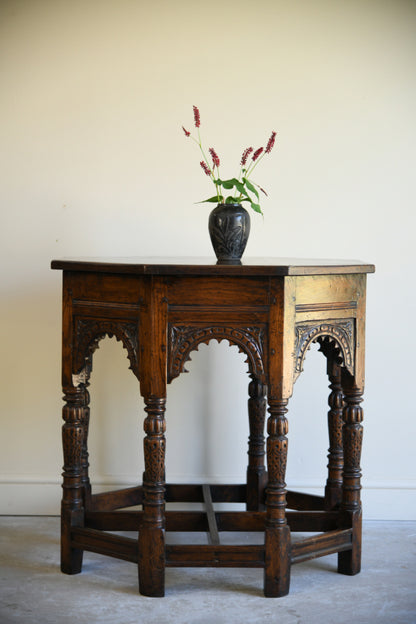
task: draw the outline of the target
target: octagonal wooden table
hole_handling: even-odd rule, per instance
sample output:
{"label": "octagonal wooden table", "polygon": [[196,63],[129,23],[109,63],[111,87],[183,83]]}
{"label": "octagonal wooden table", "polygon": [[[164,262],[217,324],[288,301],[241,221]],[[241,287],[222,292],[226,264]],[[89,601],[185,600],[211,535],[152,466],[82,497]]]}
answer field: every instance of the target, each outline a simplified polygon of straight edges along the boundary
{"label": "octagonal wooden table", "polygon": [[[81,572],[83,551],[91,551],[138,563],[140,593],[149,596],[164,596],[165,567],[263,567],[265,596],[283,596],[289,592],[291,564],[338,552],[338,572],[353,575],[360,571],[361,545],[360,460],[362,438],[364,361],[366,274],[374,271],[373,265],[355,261],[300,260],[271,258],[248,260],[238,265],[218,265],[208,259],[182,258],[81,258],[54,260],[51,268],[63,270],[63,316],[62,379],[65,404],[63,410],[63,450],[64,456],[61,553],[61,570],[69,575]],[[250,429],[247,476],[241,485],[177,484],[165,483],[165,410],[168,384],[181,374],[192,350],[213,339],[229,341],[247,356],[250,377],[248,407]],[[105,335],[115,336],[124,346],[145,403],[144,476],[136,487],[93,495],[88,474],[89,380],[94,352]],[[323,497],[287,491],[285,481],[288,430],[287,405],[310,344],[317,343],[326,358],[330,388],[328,420],[329,432],[328,476]],[[221,545],[220,536],[224,531],[263,532],[263,544]],[[208,532],[207,544],[165,544],[165,531]],[[205,511],[168,511],[166,502],[205,502]],[[216,502],[245,502],[245,511],[215,511]],[[291,532],[312,532],[316,534],[292,543]],[[264,429],[267,405],[267,471],[264,460]],[[117,535],[111,531],[135,531],[139,539]],[[128,509],[141,504],[140,511]]]}

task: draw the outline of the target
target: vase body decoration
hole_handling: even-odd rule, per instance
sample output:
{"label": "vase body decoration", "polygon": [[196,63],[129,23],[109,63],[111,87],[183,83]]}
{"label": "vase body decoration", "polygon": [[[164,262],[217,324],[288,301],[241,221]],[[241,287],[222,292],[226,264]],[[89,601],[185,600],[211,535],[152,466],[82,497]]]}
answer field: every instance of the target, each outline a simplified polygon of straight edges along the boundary
{"label": "vase body decoration", "polygon": [[248,212],[239,204],[218,204],[211,212],[209,218],[209,232],[212,244],[219,264],[239,264],[247,243],[250,230],[250,217]]}

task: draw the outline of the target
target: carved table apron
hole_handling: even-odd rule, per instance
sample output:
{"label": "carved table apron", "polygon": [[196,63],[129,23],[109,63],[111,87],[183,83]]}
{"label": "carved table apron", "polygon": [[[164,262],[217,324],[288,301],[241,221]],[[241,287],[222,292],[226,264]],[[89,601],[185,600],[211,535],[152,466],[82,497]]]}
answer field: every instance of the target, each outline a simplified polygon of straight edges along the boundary
{"label": "carved table apron", "polygon": [[[246,260],[242,265],[217,265],[203,259],[153,259],[133,258],[53,260],[51,268],[63,270],[63,341],[62,354],[64,471],[61,522],[61,570],[68,574],[80,573],[84,549],[138,563],[139,591],[146,596],[164,596],[165,566],[263,567],[265,596],[283,596],[289,592],[291,564],[338,552],[338,572],[351,575],[360,571],[361,543],[360,462],[363,412],[361,404],[364,387],[364,350],[366,273],[373,272],[374,266],[358,262],[269,259]],[[226,340],[247,355],[250,379],[248,406],[250,430],[246,482],[240,485],[208,485],[170,484],[165,482],[165,412],[167,385],[182,372],[192,350],[213,339]],[[88,385],[93,354],[103,336],[115,336],[125,347],[132,371],[138,379],[145,405],[144,472],[142,486],[92,495],[88,472],[87,440],[89,419]],[[285,476],[287,453],[287,405],[310,343],[317,343],[326,358],[330,387],[328,476],[323,497],[286,491]],[[221,531],[263,532],[263,545],[225,545],[220,542]],[[207,531],[207,544],[165,544],[165,531]],[[205,502],[205,512],[165,510],[166,502]],[[216,502],[245,502],[246,512],[214,511]],[[291,543],[291,531],[319,533],[311,537]],[[264,463],[264,430],[267,407],[267,472]],[[136,531],[137,539],[112,534],[108,531]],[[125,508],[141,505],[140,511]]]}

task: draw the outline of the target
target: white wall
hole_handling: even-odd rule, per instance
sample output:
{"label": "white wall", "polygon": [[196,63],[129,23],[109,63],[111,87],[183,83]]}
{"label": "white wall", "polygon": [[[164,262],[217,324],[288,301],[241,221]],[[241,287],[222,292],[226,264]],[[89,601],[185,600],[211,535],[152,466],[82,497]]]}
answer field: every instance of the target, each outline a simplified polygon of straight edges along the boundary
{"label": "white wall", "polygon": [[[170,1],[166,0],[2,0],[0,5],[1,285],[1,388],[0,513],[58,513],[61,469],[60,314],[61,274],[48,270],[51,258],[78,255],[212,255],[207,229],[208,207],[193,203],[211,194],[209,182],[200,169],[197,148],[184,137],[180,126],[192,127],[192,104],[200,106],[203,135],[229,166],[223,173],[233,175],[244,146],[264,143],[272,129],[278,132],[278,146],[259,171],[258,179],[271,195],[264,203],[265,220],[254,215],[247,255],[357,258],[377,264],[377,274],[369,277],[367,353],[366,426],[363,458],[365,514],[367,518],[416,518],[414,442],[416,433],[413,393],[414,330],[415,134],[416,2],[401,0],[257,0]],[[224,479],[239,482],[244,476],[246,460],[246,385],[244,357],[224,343],[214,343],[193,354],[189,373],[172,382],[168,397],[168,480]],[[136,382],[120,344],[105,339],[96,353],[92,383],[91,464],[95,484],[131,484],[142,471],[142,405]],[[287,484],[315,491],[325,482],[327,386],[323,357],[311,351],[290,408],[290,452]],[[232,444],[233,429],[237,430],[239,443]]]}

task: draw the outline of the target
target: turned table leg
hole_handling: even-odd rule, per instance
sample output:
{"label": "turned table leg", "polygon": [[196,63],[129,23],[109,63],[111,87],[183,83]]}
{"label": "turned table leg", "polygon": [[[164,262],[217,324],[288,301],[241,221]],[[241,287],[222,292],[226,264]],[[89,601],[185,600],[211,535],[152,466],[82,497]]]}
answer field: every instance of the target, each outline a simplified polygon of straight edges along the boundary
{"label": "turned table leg", "polygon": [[287,441],[288,425],[286,417],[288,399],[275,399],[269,398],[269,415],[267,427],[268,436],[267,441],[268,484],[266,490],[265,558],[264,581],[264,592],[266,597],[279,597],[289,594],[290,576],[290,531],[286,518],[286,491],[285,474],[286,470],[288,439]]}
{"label": "turned table leg", "polygon": [[330,510],[338,508],[341,501],[342,493],[343,449],[343,440],[342,436],[343,422],[343,394],[341,382],[341,368],[330,358],[327,359],[327,369],[331,392],[328,399],[329,408],[328,417],[329,446],[328,453],[328,476],[325,491],[325,509]]}
{"label": "turned table leg", "polygon": [[165,549],[164,522],[165,464],[165,423],[164,416],[166,399],[153,397],[145,399],[145,409],[147,416],[144,422],[144,430],[146,434],[144,441],[144,450],[145,468],[143,484],[143,517],[139,532],[139,559],[138,563],[139,577],[139,590],[141,594],[153,597],[164,597]]}
{"label": "turned table leg", "polygon": [[90,416],[90,410],[89,406],[90,400],[90,395],[87,386],[89,385],[87,381],[84,386],[84,396],[83,433],[83,440],[81,458],[82,469],[81,472],[81,479],[83,490],[84,502],[84,506],[87,510],[91,497],[91,486],[89,476],[89,462],[88,443],[88,439]]}
{"label": "turned table leg", "polygon": [[246,506],[248,511],[255,511],[264,509],[264,492],[267,480],[267,474],[264,464],[264,457],[265,453],[264,446],[265,440],[264,435],[264,431],[266,412],[266,386],[259,381],[254,375],[250,375],[252,380],[249,385],[248,413],[249,415],[249,428],[250,432],[248,446],[247,489],[247,497]]}
{"label": "turned table leg", "polygon": [[360,465],[363,431],[361,423],[363,419],[363,410],[360,404],[362,400],[362,391],[354,385],[353,379],[346,376],[346,383],[343,383],[345,404],[343,412],[344,425],[343,430],[344,462],[342,499],[341,506],[341,517],[346,526],[353,528],[352,549],[338,554],[338,571],[343,574],[354,575],[360,572],[361,566],[361,542],[362,520],[360,493],[361,488],[360,481],[361,476]]}
{"label": "turned table leg", "polygon": [[65,404],[63,408],[63,416],[64,424],[62,430],[63,453],[64,457],[63,478],[63,495],[61,509],[61,571],[68,574],[76,574],[81,572],[83,554],[82,550],[71,547],[71,528],[83,526],[84,522],[84,487],[83,478],[85,466],[83,462],[83,451],[86,447],[86,420],[88,413],[86,406],[88,399],[88,394],[83,386],[64,388],[64,396]]}

